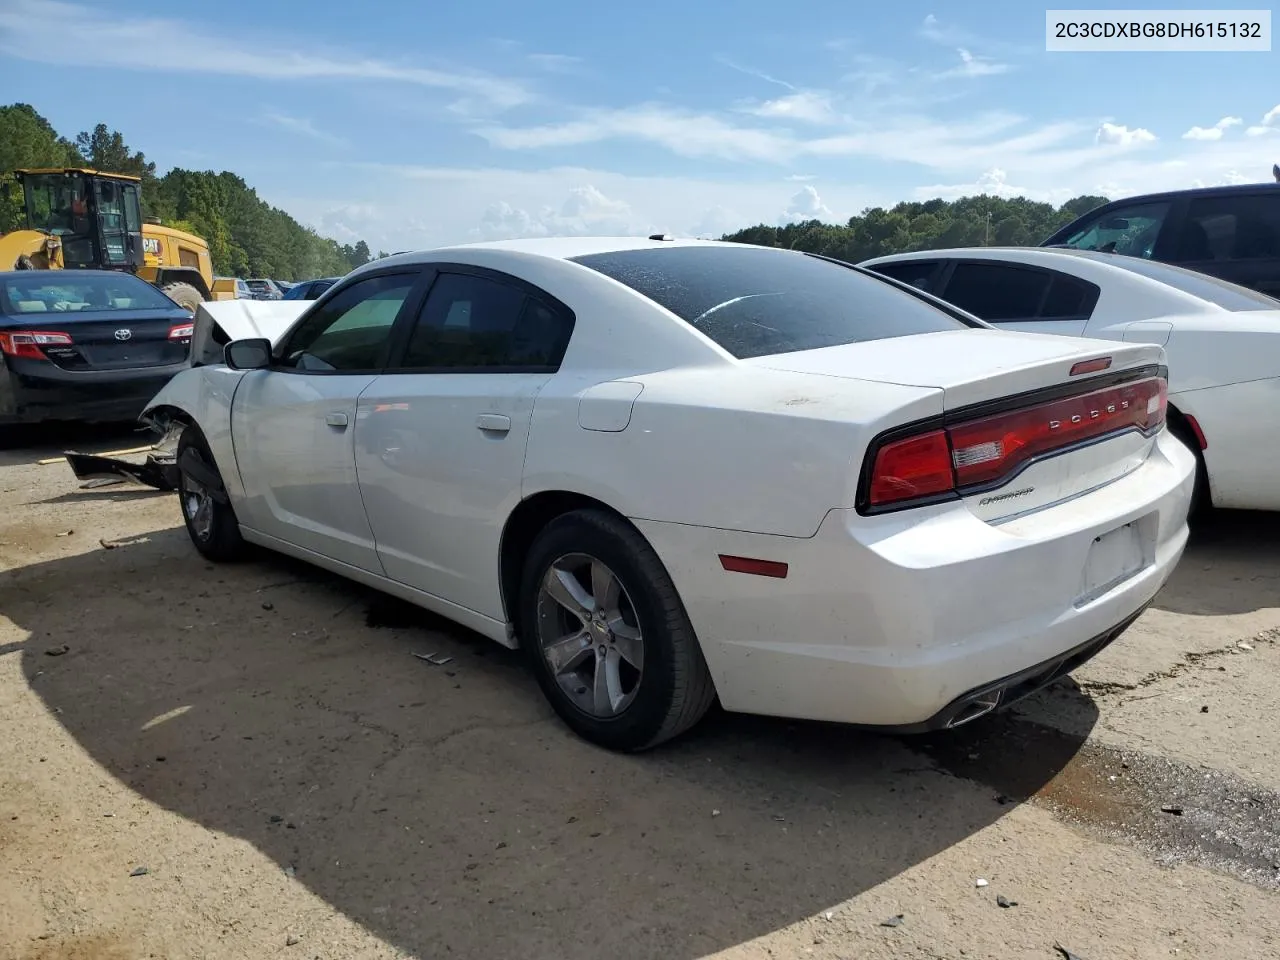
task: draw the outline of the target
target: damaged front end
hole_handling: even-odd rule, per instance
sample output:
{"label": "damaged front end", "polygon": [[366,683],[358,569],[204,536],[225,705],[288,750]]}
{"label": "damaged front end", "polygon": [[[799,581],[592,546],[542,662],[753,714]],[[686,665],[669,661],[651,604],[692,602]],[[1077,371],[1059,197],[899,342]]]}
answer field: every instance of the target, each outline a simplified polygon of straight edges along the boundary
{"label": "damaged front end", "polygon": [[109,482],[131,481],[163,491],[175,491],[178,486],[179,471],[176,452],[178,440],[186,424],[167,417],[157,417],[147,424],[161,436],[145,453],[145,460],[141,463],[118,456],[98,455],[66,451],[63,456],[77,479],[94,486]]}

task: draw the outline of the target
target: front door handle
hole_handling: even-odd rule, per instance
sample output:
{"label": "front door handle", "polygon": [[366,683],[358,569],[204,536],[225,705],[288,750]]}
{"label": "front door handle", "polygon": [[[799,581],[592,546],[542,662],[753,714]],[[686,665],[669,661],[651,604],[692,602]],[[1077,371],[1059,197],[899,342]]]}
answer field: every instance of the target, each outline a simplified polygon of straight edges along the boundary
{"label": "front door handle", "polygon": [[332,427],[345,428],[348,424],[348,418],[346,413],[340,412],[332,412],[327,414],[325,420],[326,424]]}
{"label": "front door handle", "polygon": [[480,414],[477,418],[476,427],[482,431],[488,432],[505,433],[509,432],[511,426],[511,422],[509,417],[503,415],[493,414]]}

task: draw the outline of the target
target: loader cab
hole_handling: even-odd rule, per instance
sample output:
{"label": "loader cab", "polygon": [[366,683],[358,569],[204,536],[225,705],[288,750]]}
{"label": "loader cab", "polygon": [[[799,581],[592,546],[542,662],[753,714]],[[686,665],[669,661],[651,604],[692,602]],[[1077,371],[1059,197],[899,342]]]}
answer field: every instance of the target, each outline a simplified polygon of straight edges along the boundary
{"label": "loader cab", "polygon": [[22,184],[28,228],[56,236],[61,242],[65,268],[119,269],[134,272],[144,264],[139,179],[123,175],[105,174],[85,169],[59,169],[55,170],[21,170],[16,173]]}

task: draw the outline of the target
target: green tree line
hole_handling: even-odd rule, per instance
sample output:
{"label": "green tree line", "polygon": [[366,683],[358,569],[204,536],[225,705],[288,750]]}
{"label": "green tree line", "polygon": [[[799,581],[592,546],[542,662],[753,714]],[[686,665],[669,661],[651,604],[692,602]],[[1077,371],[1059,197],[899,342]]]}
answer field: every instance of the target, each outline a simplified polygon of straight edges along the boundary
{"label": "green tree line", "polygon": [[841,225],[812,220],[780,226],[758,225],[723,236],[725,240],[801,250],[856,263],[877,256],[918,250],[987,245],[1015,246],[1039,244],[1061,226],[1106,201],[1103,196],[1079,196],[1056,207],[1022,198],[1004,198],[985,194],[961,198],[950,202],[940,199],[900,203],[889,209],[881,207],[868,208]]}
{"label": "green tree line", "polygon": [[[216,274],[294,280],[343,274],[373,258],[365,241],[342,245],[297,222],[289,213],[265,203],[243,179],[232,172],[197,171],[175,168],[157,177],[156,165],[126,143],[122,134],[101,123],[70,140],[60,135],[31,105],[18,103],[0,107],[0,181],[13,182],[12,171],[26,167],[86,166],[107,172],[141,176],[144,214],[169,226],[202,236],[209,244]],[[21,191],[13,189],[8,197],[0,197],[0,234],[24,226]]]}

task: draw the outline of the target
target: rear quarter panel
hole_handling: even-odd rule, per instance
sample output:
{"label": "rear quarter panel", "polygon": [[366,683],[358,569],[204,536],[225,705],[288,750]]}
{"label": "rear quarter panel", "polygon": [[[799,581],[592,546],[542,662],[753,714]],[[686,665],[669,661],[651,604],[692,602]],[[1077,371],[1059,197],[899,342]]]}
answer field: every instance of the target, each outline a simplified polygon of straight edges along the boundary
{"label": "rear quarter panel", "polygon": [[[595,417],[582,394],[602,381],[599,376],[556,375],[538,396],[533,414],[522,488],[525,497],[547,490],[573,491],[604,501],[628,517],[792,537],[814,536],[830,508],[853,506],[865,448],[874,436],[890,426],[942,413],[942,390],[740,367],[718,367],[626,376],[624,382],[640,386],[629,417]],[[579,425],[584,408],[586,424],[613,419],[614,430],[588,430]]]}

